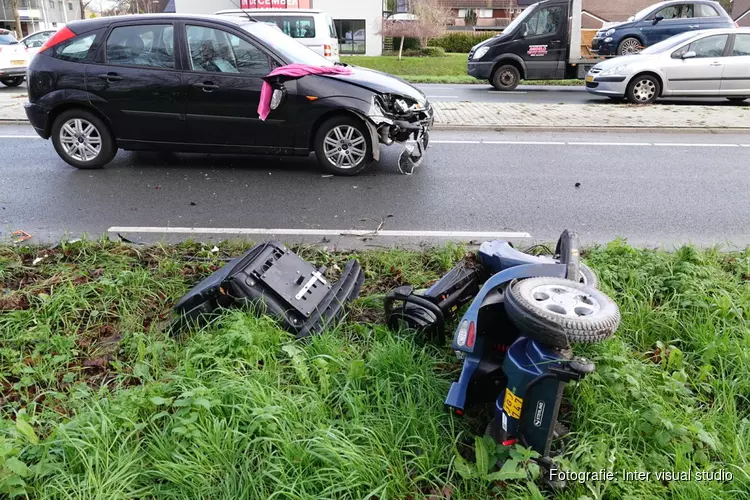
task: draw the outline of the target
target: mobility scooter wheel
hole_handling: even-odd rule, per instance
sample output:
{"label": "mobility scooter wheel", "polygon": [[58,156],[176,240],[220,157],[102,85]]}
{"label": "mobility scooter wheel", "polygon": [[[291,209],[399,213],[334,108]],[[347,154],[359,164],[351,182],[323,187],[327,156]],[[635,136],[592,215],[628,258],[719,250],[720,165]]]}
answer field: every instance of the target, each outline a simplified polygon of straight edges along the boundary
{"label": "mobility scooter wheel", "polygon": [[516,326],[527,336],[551,347],[563,349],[569,347],[571,343],[593,343],[602,341],[614,334],[619,325],[620,317],[618,306],[604,293],[577,282],[560,278],[540,277],[512,282],[506,295],[505,307],[507,315]]}

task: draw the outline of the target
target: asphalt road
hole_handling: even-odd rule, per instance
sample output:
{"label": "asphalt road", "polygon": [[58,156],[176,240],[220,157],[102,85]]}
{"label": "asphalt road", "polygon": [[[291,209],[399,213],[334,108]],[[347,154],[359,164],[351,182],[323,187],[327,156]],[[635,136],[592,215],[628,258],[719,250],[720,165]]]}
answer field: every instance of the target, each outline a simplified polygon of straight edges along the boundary
{"label": "asphalt road", "polygon": [[113,226],[163,227],[329,229],[334,230],[373,229],[420,231],[527,231],[533,239],[552,240],[566,227],[577,229],[585,242],[606,242],[620,235],[637,244],[670,246],[679,243],[750,245],[750,139],[745,135],[719,134],[650,134],[596,133],[586,135],[561,133],[434,133],[432,145],[422,166],[413,176],[402,176],[396,170],[397,149],[384,147],[381,162],[364,175],[355,178],[323,177],[312,158],[286,159],[241,156],[175,155],[166,158],[155,154],[120,152],[107,169],[81,172],[60,161],[49,142],[34,137],[30,127],[0,125],[0,227],[4,239],[13,230],[26,230],[37,243],[85,233],[98,236]]}
{"label": "asphalt road", "polygon": [[[608,104],[613,103],[609,98],[588,94],[582,86],[544,86],[522,85],[512,92],[503,92],[497,91],[488,84],[465,85],[417,84],[420,89],[426,94],[431,101],[439,101],[456,102],[460,101],[491,102],[542,103],[565,104]],[[711,105],[736,106],[723,98],[674,98],[659,100],[657,104]],[[27,93],[26,82],[17,88],[6,88],[0,84],[0,93],[23,94]]]}

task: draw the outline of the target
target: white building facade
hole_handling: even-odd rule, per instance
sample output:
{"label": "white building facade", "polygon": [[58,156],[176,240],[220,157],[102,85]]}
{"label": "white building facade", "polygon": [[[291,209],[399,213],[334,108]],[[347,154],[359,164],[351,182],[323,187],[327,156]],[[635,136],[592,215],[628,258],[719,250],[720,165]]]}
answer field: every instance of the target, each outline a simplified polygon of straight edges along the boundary
{"label": "white building facade", "polygon": [[[254,0],[259,8],[290,8],[307,7],[323,11],[329,14],[334,20],[339,40],[341,55],[360,55],[377,56],[382,54],[383,44],[383,38],[379,33],[382,26],[383,6],[383,0],[301,0]],[[175,0],[175,12],[180,13],[211,14],[220,10],[237,8],[241,0]]]}

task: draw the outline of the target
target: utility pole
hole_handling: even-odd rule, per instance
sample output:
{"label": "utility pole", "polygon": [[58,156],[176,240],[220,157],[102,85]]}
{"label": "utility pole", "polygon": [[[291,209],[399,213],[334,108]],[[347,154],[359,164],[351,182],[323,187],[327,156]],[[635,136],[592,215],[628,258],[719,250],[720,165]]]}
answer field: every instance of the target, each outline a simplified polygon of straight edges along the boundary
{"label": "utility pole", "polygon": [[24,37],[20,18],[19,7],[20,0],[11,0],[11,8],[13,12],[16,34],[17,38],[20,39]]}

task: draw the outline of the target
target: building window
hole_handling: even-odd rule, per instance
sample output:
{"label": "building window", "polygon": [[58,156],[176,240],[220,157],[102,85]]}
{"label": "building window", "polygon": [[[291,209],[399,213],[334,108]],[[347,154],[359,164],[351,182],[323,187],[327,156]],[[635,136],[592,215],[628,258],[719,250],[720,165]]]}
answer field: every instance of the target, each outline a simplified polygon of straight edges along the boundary
{"label": "building window", "polygon": [[73,4],[72,2],[68,2],[68,10],[72,11],[73,9]]}
{"label": "building window", "polygon": [[493,16],[493,9],[477,9],[477,17],[480,18],[492,18]]}
{"label": "building window", "polygon": [[49,7],[50,9],[54,9],[55,8],[55,4],[54,0],[49,0]]}
{"label": "building window", "polygon": [[60,0],[58,2],[58,9],[62,11],[63,9],[63,2],[64,1]]}
{"label": "building window", "polygon": [[366,25],[364,20],[334,20],[338,37],[341,54],[366,54]]}

